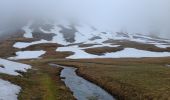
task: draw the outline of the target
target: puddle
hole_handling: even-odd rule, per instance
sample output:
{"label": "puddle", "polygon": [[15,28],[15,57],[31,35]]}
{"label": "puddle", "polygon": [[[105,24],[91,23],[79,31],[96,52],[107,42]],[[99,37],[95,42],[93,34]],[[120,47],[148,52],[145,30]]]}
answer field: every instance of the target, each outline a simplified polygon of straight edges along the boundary
{"label": "puddle", "polygon": [[64,68],[61,73],[60,77],[65,78],[61,80],[64,81],[67,87],[71,88],[70,89],[73,93],[74,97],[78,100],[115,100],[112,95],[111,95],[103,89],[96,85],[92,83],[77,75],[75,71],[76,71],[76,68],[63,66],[58,65],[54,64],[49,64],[52,66],[56,66]]}

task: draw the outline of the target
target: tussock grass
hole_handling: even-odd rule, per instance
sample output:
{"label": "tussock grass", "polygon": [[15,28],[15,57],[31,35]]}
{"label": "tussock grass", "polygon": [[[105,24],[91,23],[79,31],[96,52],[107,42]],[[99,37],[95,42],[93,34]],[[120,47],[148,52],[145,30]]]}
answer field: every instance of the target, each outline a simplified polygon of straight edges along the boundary
{"label": "tussock grass", "polygon": [[76,66],[78,69],[77,73],[81,76],[97,84],[102,87],[108,91],[113,95],[115,95],[118,99],[133,100],[164,100],[169,99],[170,93],[170,68],[165,66],[170,60],[170,58],[142,58],[140,59],[99,59],[87,60],[89,59],[83,60],[62,60],[54,61],[58,64],[70,66]]}

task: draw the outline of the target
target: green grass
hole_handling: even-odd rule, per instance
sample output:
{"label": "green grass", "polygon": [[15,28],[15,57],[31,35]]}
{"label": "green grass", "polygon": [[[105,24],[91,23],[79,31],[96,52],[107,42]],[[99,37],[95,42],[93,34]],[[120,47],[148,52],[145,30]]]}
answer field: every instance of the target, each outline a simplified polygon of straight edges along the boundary
{"label": "green grass", "polygon": [[57,89],[56,84],[55,85],[49,76],[44,74],[43,76],[42,74],[42,79],[40,79],[42,85],[45,89],[46,90],[46,94],[43,95],[43,99],[45,100],[49,99],[47,100],[55,100],[57,96],[58,92],[56,89],[56,87]]}
{"label": "green grass", "polygon": [[19,95],[18,99],[21,100],[74,100],[74,98],[72,94],[69,90],[60,79],[60,76],[59,76],[61,69],[52,67],[42,61],[28,62],[30,61],[25,61],[22,63],[28,63],[26,64],[32,65],[32,69],[28,70],[28,72],[27,73],[23,73],[23,75],[22,77],[18,76],[13,76],[2,74],[0,74],[0,78],[5,79],[3,80],[8,80],[14,84],[16,84],[22,87],[22,89]]}

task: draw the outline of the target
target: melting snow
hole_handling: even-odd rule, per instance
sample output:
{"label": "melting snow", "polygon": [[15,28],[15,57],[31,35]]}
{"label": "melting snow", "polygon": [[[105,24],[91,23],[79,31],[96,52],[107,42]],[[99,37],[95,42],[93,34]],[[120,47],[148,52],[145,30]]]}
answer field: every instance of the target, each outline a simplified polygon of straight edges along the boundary
{"label": "melting snow", "polygon": [[51,33],[55,33],[57,35],[55,36],[54,36],[51,42],[54,43],[56,43],[64,45],[70,44],[67,42],[66,41],[64,38],[63,34],[59,32],[62,30],[60,29],[62,28],[60,28],[56,26],[57,27],[53,27],[55,28],[51,30]]}
{"label": "melting snow", "polygon": [[49,43],[51,42],[41,39],[43,40],[32,42],[28,43],[30,42],[18,42],[13,45],[13,47],[17,48],[21,48],[19,49],[24,48],[25,48],[32,45],[44,43]]}
{"label": "melting snow", "polygon": [[56,35],[56,37],[55,35],[51,41],[43,40],[43,39],[39,41],[29,42],[18,42],[13,45],[13,47],[23,49],[21,48],[25,48],[32,45],[44,43],[56,43],[64,45],[70,44],[66,42],[64,38],[62,33],[58,32],[62,29],[60,28],[56,26],[57,27],[55,27],[49,32],[51,33],[55,33]]}
{"label": "melting snow", "polygon": [[[78,43],[91,44],[98,44],[90,47],[82,48],[81,48],[77,46],[73,46],[61,47],[56,50],[59,51],[70,51],[76,53],[73,55],[66,58],[70,58],[74,59],[83,58],[121,58],[128,57],[132,58],[145,57],[165,57],[170,56],[170,52],[156,52],[141,50],[130,48],[125,48],[124,50],[116,52],[109,53],[105,53],[105,55],[102,55],[102,56],[90,54],[85,52],[83,49],[91,48],[108,46],[109,47],[117,47],[120,45],[115,45],[113,46],[109,44],[103,43],[104,41],[112,39],[115,40],[126,40],[140,42],[140,43],[153,44],[158,47],[163,48],[165,48],[169,46],[169,45],[160,44],[163,43],[160,41],[169,42],[169,40],[158,39],[156,38],[151,38],[151,37],[139,34],[118,33],[108,32],[103,32],[96,30],[95,30],[87,25],[83,25],[85,26],[75,26],[75,27],[78,32],[75,33],[75,41],[73,44]],[[41,28],[39,29],[46,33],[54,33],[56,34],[51,41],[43,40],[32,42],[18,42],[13,45],[13,47],[18,48],[25,48],[32,45],[44,43],[56,43],[61,44],[66,46],[67,45],[72,44],[66,41],[63,35],[63,33],[60,33],[61,29],[57,24],[54,24],[54,27],[48,32],[49,31],[45,31]],[[26,59],[37,58],[46,52],[44,51],[19,51],[21,52],[16,52],[17,56],[15,57],[11,57],[11,59]],[[31,29],[29,29],[30,24],[29,26],[29,24],[24,28],[27,34],[29,33],[30,34],[31,33]],[[63,23],[65,27],[69,26],[65,23]],[[96,38],[94,37],[99,37],[99,38],[91,40],[92,38]],[[26,36],[30,38],[28,35]]]}
{"label": "melting snow", "polygon": [[[91,46],[87,47],[83,47],[83,49],[95,48],[102,47],[116,47],[114,48],[121,46],[119,45],[106,44],[102,43],[104,44],[98,44]],[[78,46],[77,45],[77,47],[78,47]]]}
{"label": "melting snow", "polygon": [[[145,35],[139,34],[120,33],[108,32],[103,32],[99,30],[93,29],[91,26],[87,25],[75,26],[75,27],[78,32],[75,32],[75,38],[74,36],[75,42],[73,43],[67,42],[64,37],[63,35],[64,34],[59,31],[63,30],[57,25],[61,25],[64,26],[68,28],[69,24],[70,23],[63,22],[59,24],[56,24],[55,22],[53,29],[49,30],[51,31],[46,31],[41,28],[40,29],[42,32],[47,33],[52,33],[56,34],[51,41],[42,40],[33,42],[18,42],[13,45],[13,47],[18,48],[25,48],[32,45],[44,43],[56,43],[64,45],[74,44],[76,43],[93,44],[103,44],[103,42],[111,39],[116,40],[126,40],[138,42],[143,43],[150,44],[148,43],[153,43],[155,44],[161,42],[161,41],[170,42],[169,40],[153,38]],[[32,38],[32,29],[31,31],[30,27],[32,23],[31,21],[28,25],[23,28],[25,30],[26,34],[24,34],[24,37],[31,38]],[[160,47],[162,48],[165,48],[164,45],[155,45]],[[92,38],[96,38],[94,37],[100,37],[97,39],[91,40]]]}
{"label": "melting snow", "polygon": [[15,71],[19,71],[26,72],[27,68],[28,69],[32,67],[29,65],[19,63],[7,60],[3,59],[0,58],[0,65],[4,66],[2,67],[0,67],[0,73],[2,73],[11,75],[15,75],[15,76],[20,74]]}
{"label": "melting snow", "polygon": [[166,57],[170,56],[170,52],[155,52],[143,50],[140,50],[132,48],[126,48],[123,50],[115,52],[109,53],[104,53],[106,54],[99,56],[100,55],[96,55],[90,54],[84,51],[83,48],[79,48],[78,46],[71,46],[67,47],[60,47],[55,51],[67,51],[74,52],[74,54],[66,58],[72,59],[76,59],[91,58],[134,58],[149,57]]}
{"label": "melting snow", "polygon": [[106,52],[105,57],[112,58],[134,58],[149,57],[166,57],[170,56],[170,52],[155,52],[143,50],[140,50],[132,48],[124,48],[126,49],[117,52],[111,53],[107,53]]}
{"label": "melting snow", "polygon": [[85,51],[78,48],[78,46],[72,46],[68,47],[60,47],[55,51],[62,51],[60,52],[65,51],[69,51],[74,52],[74,55],[67,57],[68,58],[74,58],[72,59],[77,58],[97,58],[98,56],[97,55],[93,55],[85,52]]}
{"label": "melting snow", "polygon": [[154,46],[161,48],[166,48],[170,47],[170,45],[157,44]]}
{"label": "melting snow", "polygon": [[42,55],[46,53],[46,51],[41,50],[39,51],[22,51],[16,52],[16,55],[18,56],[14,57],[10,57],[9,59],[17,60],[20,59],[34,59],[38,58]]}
{"label": "melting snow", "polygon": [[32,29],[30,29],[30,27],[32,24],[32,22],[30,21],[27,26],[26,26],[22,28],[25,32],[24,37],[27,38],[33,38],[32,33]]}
{"label": "melting snow", "polygon": [[17,97],[17,96],[19,93],[21,89],[22,88],[18,86],[10,83],[10,82],[2,80],[1,78],[0,81],[0,100],[18,100]]}

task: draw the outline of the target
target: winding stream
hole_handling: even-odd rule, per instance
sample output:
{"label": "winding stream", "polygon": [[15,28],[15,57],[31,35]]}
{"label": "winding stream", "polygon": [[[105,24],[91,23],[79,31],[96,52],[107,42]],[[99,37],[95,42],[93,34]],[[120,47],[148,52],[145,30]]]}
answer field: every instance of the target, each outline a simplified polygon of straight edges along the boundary
{"label": "winding stream", "polygon": [[64,77],[65,78],[61,80],[64,81],[67,87],[71,88],[70,89],[73,93],[74,97],[78,100],[115,100],[110,94],[98,86],[92,83],[77,75],[75,71],[76,71],[76,68],[70,67],[62,66],[55,64],[49,64],[52,66],[56,67],[60,67],[64,68],[61,73],[60,77]]}

